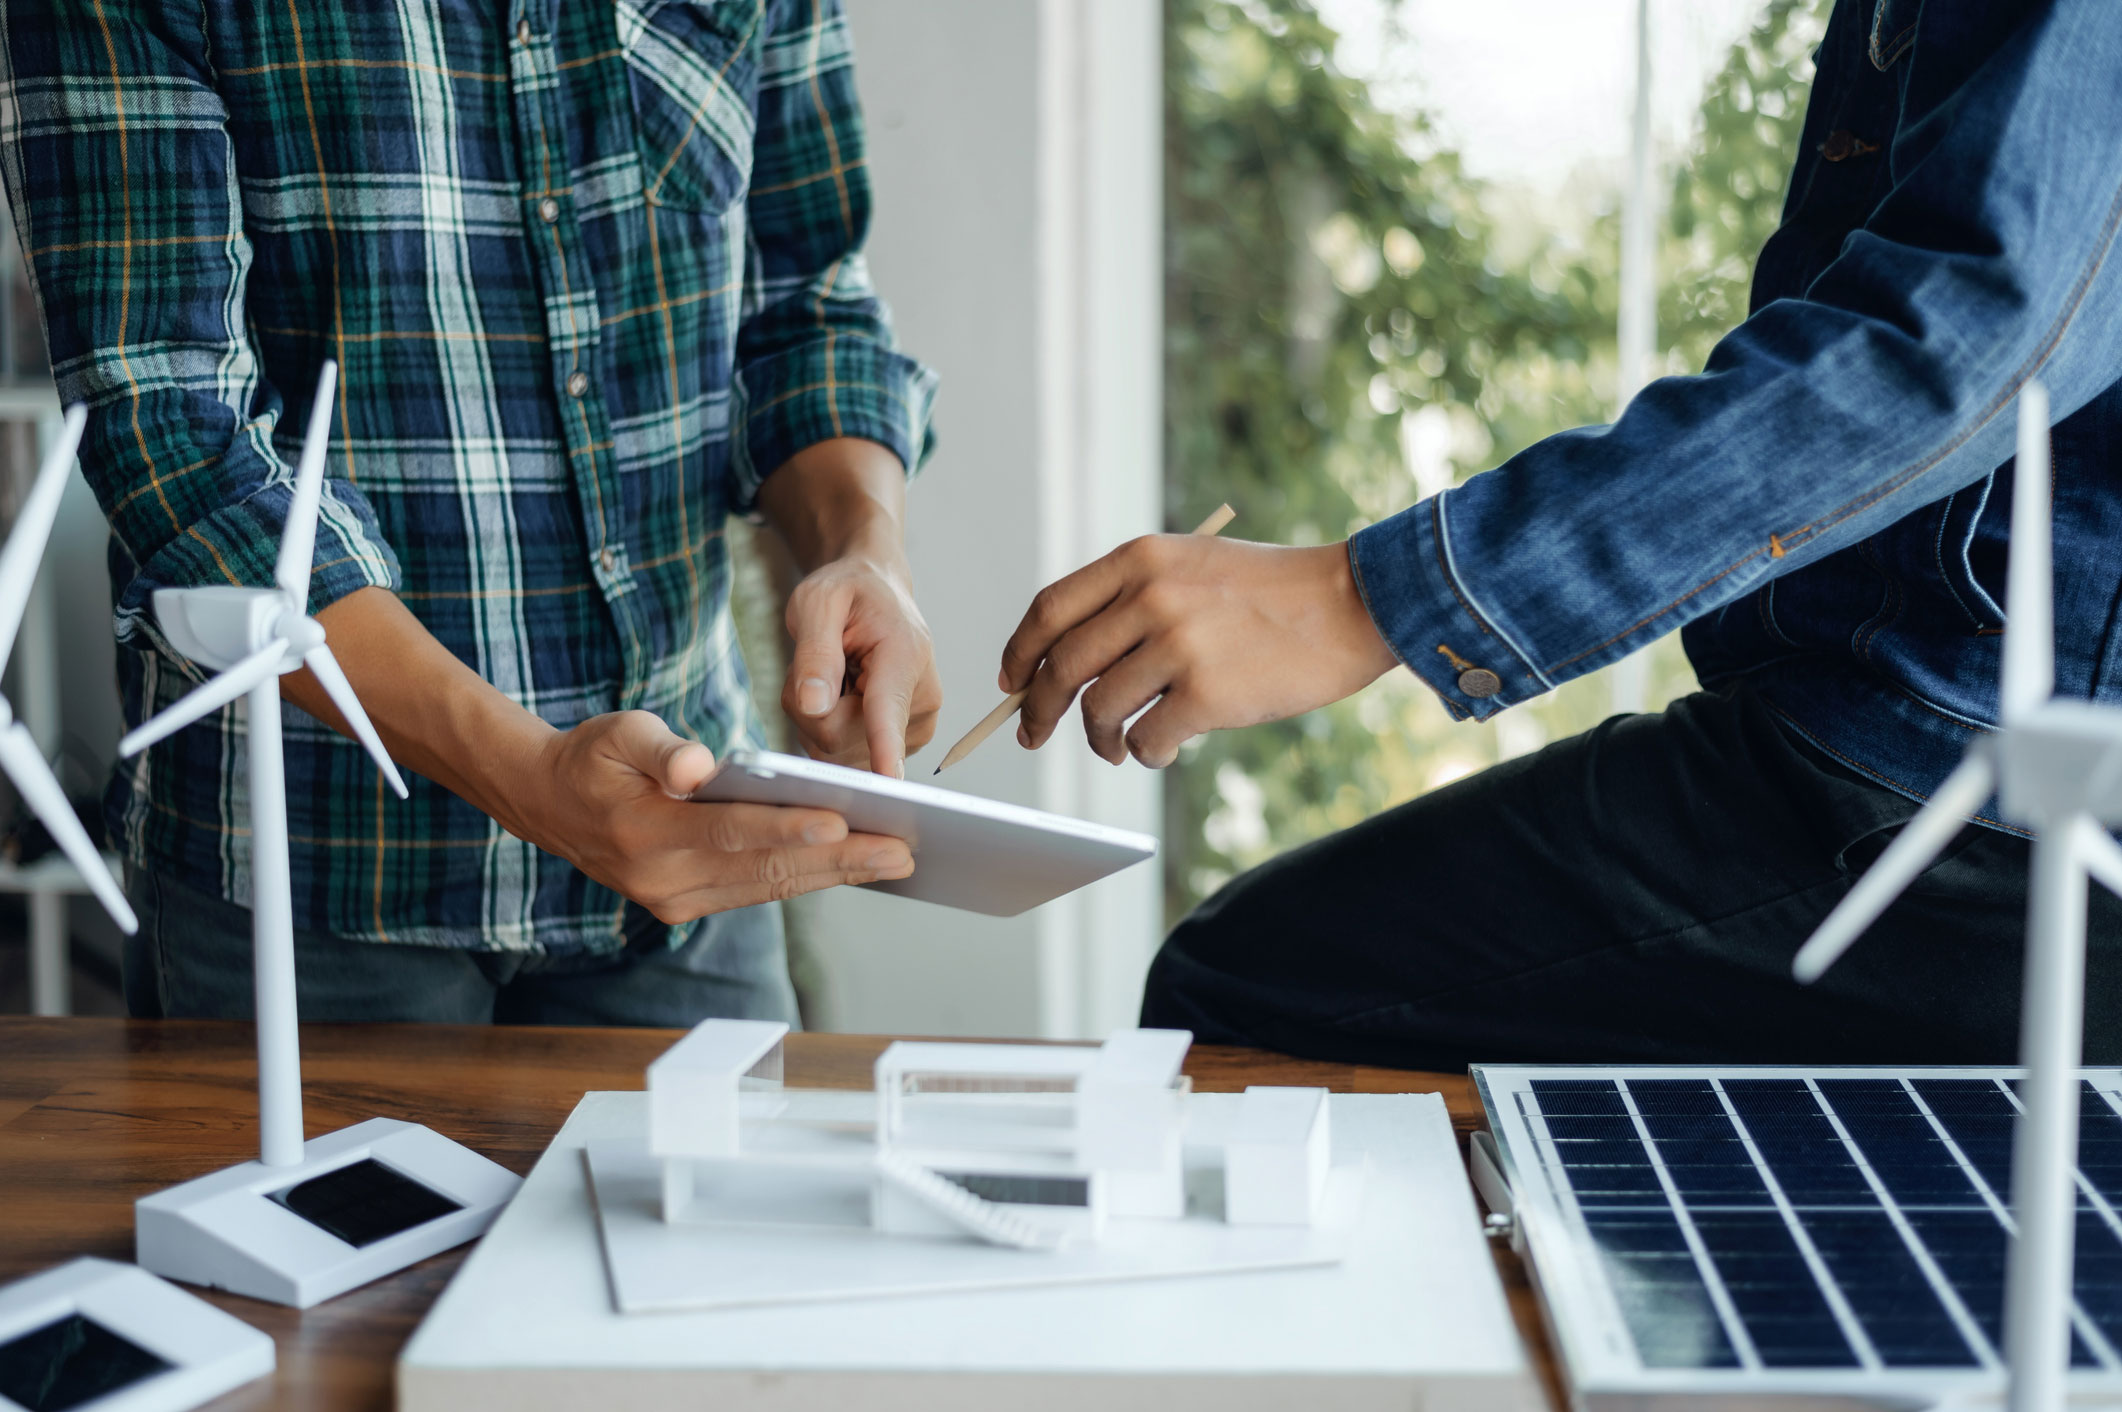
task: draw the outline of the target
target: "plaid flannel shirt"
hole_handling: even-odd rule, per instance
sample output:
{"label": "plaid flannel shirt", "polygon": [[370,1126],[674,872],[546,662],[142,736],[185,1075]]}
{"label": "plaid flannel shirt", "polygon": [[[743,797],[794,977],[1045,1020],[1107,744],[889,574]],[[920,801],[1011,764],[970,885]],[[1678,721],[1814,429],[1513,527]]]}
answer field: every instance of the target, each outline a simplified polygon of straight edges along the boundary
{"label": "plaid flannel shirt", "polygon": [[[807,445],[842,435],[882,442],[913,468],[925,449],[933,376],[895,349],[861,255],[870,206],[847,28],[837,0],[269,0],[0,0],[0,164],[45,320],[60,396],[93,409],[80,459],[113,527],[109,550],[125,718],[137,723],[202,679],[160,636],[150,602],[157,587],[268,582],[319,363],[342,365],[310,611],[365,585],[390,587],[441,641],[509,697],[561,728],[613,709],[646,708],[716,750],[761,740],[732,628],[724,519],[751,507],[762,477]],[[426,780],[396,802],[357,747],[290,707],[285,737],[296,923],[353,938],[499,950],[609,950],[619,946],[623,901]],[[246,904],[250,894],[241,707],[183,731],[117,771],[106,804],[113,835],[133,864]]]}

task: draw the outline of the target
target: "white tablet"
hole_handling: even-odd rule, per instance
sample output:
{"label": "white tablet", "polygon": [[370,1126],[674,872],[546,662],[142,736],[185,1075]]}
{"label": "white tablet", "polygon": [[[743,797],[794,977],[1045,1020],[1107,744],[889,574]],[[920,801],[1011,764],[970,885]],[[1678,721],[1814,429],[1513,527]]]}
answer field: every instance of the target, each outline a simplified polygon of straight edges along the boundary
{"label": "white tablet", "polygon": [[994,916],[1013,916],[1155,855],[1158,843],[1150,836],[837,765],[779,753],[736,750],[692,797],[697,800],[814,807],[840,813],[852,831],[897,837],[909,843],[917,866],[911,878],[867,885],[874,890]]}

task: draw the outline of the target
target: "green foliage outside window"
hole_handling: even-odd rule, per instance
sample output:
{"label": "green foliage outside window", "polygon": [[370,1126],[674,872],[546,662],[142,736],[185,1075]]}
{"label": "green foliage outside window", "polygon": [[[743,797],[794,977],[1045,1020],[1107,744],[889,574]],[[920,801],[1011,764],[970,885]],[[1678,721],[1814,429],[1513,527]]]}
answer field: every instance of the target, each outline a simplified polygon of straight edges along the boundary
{"label": "green foliage outside window", "polygon": [[[1470,178],[1424,114],[1387,111],[1333,60],[1338,37],[1306,0],[1166,0],[1166,519],[1184,529],[1226,499],[1240,512],[1229,534],[1292,545],[1337,540],[1558,430],[1609,418],[1616,372],[1618,195],[1603,189],[1576,209],[1549,210]],[[1397,671],[1358,696],[1295,720],[1214,735],[1189,745],[1167,787],[1167,910],[1174,918],[1239,870],[1492,762],[1586,728],[1606,714],[1611,690],[1601,673],[1479,725],[1457,724],[1411,675]],[[1668,371],[1693,371],[1745,310],[1752,258],[1776,224],[1828,0],[1764,0],[1762,15],[1708,87],[1691,148],[1677,164],[1660,250],[1660,336]],[[1650,697],[1654,707],[1693,687],[1676,639],[1652,648]]]}

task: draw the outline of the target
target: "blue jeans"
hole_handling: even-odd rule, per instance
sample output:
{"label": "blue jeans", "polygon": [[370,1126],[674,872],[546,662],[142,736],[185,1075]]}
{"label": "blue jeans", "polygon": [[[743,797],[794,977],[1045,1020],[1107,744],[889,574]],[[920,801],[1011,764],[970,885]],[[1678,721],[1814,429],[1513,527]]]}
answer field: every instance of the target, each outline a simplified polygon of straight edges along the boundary
{"label": "blue jeans", "polygon": [[[670,947],[667,928],[644,910],[630,907],[625,946],[615,953],[554,956],[350,941],[328,933],[297,930],[295,937],[299,1013],[303,1021],[407,1021],[605,1026],[689,1026],[709,1017],[798,1021],[788,973],[780,908],[769,904],[702,918],[685,944]],[[140,919],[140,929],[125,945],[122,969],[127,1006],[135,1018],[253,1018],[251,911],[156,875],[128,868],[126,892]]]}

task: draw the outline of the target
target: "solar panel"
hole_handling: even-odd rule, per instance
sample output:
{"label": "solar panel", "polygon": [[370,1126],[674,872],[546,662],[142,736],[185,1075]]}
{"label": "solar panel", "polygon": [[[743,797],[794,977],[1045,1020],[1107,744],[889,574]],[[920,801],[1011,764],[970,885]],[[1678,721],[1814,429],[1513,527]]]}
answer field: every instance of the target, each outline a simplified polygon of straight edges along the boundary
{"label": "solar panel", "polygon": [[[1786,1392],[1922,1399],[2002,1385],[2002,1318],[2017,1072],[2007,1069],[1744,1069],[1479,1066],[1474,1069],[1517,1207],[1518,1219],[1577,1394],[1586,1399]],[[2072,1358],[2078,1382],[2122,1392],[2122,1070],[2095,1070],[2083,1083]]]}
{"label": "solar panel", "polygon": [[64,1412],[108,1396],[156,1374],[170,1371],[173,1365],[94,1320],[76,1312],[0,1343],[0,1399],[31,1412]]}
{"label": "solar panel", "polygon": [[268,1195],[269,1199],[356,1248],[366,1246],[463,1209],[463,1205],[369,1157]]}

